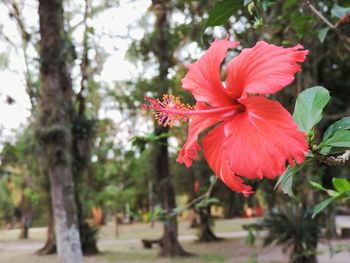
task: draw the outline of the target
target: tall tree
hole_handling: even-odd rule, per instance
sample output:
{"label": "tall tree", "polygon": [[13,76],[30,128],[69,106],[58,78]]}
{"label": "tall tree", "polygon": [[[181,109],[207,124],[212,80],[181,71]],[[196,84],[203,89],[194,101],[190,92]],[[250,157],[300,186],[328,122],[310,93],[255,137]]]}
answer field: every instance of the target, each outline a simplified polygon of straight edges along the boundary
{"label": "tall tree", "polygon": [[[167,76],[173,60],[171,51],[169,53],[169,33],[170,29],[169,20],[169,1],[153,0],[152,3],[152,8],[156,16],[154,48],[154,53],[159,63],[158,84],[159,84],[158,95],[164,94],[168,93],[169,82]],[[168,213],[172,212],[173,209],[176,208],[175,193],[171,179],[169,169],[169,158],[167,142],[167,138],[159,135],[167,132],[168,128],[155,124],[155,135],[160,138],[155,145],[154,149],[155,167],[156,178],[158,183],[158,189],[159,199],[162,203],[162,208]],[[177,221],[175,217],[168,219],[163,226],[163,230],[162,245],[160,255],[165,256],[184,256],[188,254],[183,249],[178,241],[178,234]]]}
{"label": "tall tree", "polygon": [[41,88],[39,126],[40,124],[39,136],[43,152],[46,168],[49,176],[53,207],[58,254],[61,262],[83,262],[77,219],[77,209],[74,194],[74,188],[72,164],[72,137],[71,130],[72,98],[73,93],[71,79],[67,64],[67,57],[66,38],[63,24],[63,0],[39,0],[39,5],[41,60],[41,66],[40,70],[42,87]]}
{"label": "tall tree", "polygon": [[89,164],[92,142],[94,138],[94,132],[95,120],[87,118],[86,109],[86,98],[83,94],[88,92],[88,86],[91,76],[90,62],[88,57],[89,45],[88,40],[89,28],[87,24],[87,20],[90,14],[90,4],[88,0],[85,0],[85,8],[83,21],[84,25],[84,31],[82,44],[83,49],[80,67],[81,73],[80,89],[76,97],[77,110],[75,110],[74,116],[72,119],[72,138],[73,155],[74,159],[73,166],[75,189],[75,197],[78,213],[78,223],[81,241],[82,250],[84,254],[94,254],[98,252],[97,245],[97,230],[93,229],[86,221],[83,202],[81,195],[83,182],[83,178],[87,171]]}

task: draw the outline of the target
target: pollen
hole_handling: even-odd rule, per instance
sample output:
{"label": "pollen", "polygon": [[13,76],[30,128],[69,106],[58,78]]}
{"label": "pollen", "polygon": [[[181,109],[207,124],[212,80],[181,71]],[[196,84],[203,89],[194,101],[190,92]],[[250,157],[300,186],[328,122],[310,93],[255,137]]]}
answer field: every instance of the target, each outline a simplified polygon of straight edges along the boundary
{"label": "pollen", "polygon": [[189,118],[188,113],[194,110],[194,109],[191,105],[182,103],[179,98],[172,95],[164,94],[161,100],[148,97],[143,98],[151,103],[149,105],[143,104],[142,107],[144,109],[151,109],[155,110],[154,114],[155,118],[159,124],[165,126],[163,127],[169,126],[171,127],[180,123],[188,121]]}

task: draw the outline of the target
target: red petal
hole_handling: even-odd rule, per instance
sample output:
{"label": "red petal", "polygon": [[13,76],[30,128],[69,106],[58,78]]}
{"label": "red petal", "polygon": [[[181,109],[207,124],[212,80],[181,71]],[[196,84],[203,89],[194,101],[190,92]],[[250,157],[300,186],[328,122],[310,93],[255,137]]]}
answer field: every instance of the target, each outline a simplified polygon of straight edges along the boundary
{"label": "red petal", "polygon": [[305,133],[300,131],[288,111],[283,108],[278,102],[269,100],[261,96],[253,96],[239,100],[246,108],[244,112],[237,115],[224,123],[226,138],[224,142],[224,150],[230,161],[230,165],[232,170],[235,174],[249,178],[261,178],[266,177],[271,179],[282,174],[285,169],[286,160],[292,165],[294,160],[298,163],[303,163],[308,147]]}
{"label": "red petal", "polygon": [[[199,134],[204,131],[204,130],[221,121],[220,115],[213,115],[210,117],[199,115],[193,117],[189,125],[188,132],[188,137],[187,141],[183,146],[179,153],[177,160],[178,163],[184,163],[187,167],[191,166],[194,160],[198,159],[198,155],[197,153],[201,148],[197,142]],[[204,109],[210,108],[202,103],[197,102],[195,109],[199,110]]]}
{"label": "red petal", "polygon": [[211,45],[207,52],[196,62],[193,64],[189,65],[189,70],[182,82],[184,89],[190,91],[196,99],[198,101],[205,102],[213,106],[217,106],[230,105],[230,100],[223,87],[220,75],[220,66],[229,48],[234,48],[240,44],[237,42],[232,42],[227,39],[225,40],[220,40],[216,39]]}
{"label": "red petal", "polygon": [[243,180],[239,177],[234,175],[231,169],[230,165],[229,160],[226,156],[223,148],[224,144],[225,137],[224,130],[224,126],[225,125],[221,124],[215,128],[208,133],[202,140],[204,151],[204,155],[210,166],[216,175],[231,189],[236,192],[241,192],[245,195],[248,195],[252,193],[251,186],[245,185]]}
{"label": "red petal", "polygon": [[292,82],[294,79],[294,74],[302,69],[297,62],[301,62],[305,61],[308,50],[303,50],[303,46],[297,45],[291,48],[284,48],[269,44],[263,41],[259,41],[254,47],[245,49],[236,57],[231,60],[227,67],[227,77],[226,82],[228,91],[231,96],[236,98],[240,97],[246,93],[263,94],[271,94],[276,92]]}

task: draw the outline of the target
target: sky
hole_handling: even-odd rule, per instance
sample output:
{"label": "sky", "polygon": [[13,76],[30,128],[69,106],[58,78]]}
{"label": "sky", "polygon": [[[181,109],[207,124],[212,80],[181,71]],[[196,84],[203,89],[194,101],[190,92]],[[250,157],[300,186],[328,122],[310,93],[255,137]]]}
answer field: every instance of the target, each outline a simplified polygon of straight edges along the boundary
{"label": "sky", "polygon": [[[120,6],[111,8],[99,14],[92,20],[88,20],[89,26],[94,26],[94,37],[98,44],[103,47],[108,54],[108,57],[103,67],[101,74],[97,76],[95,80],[104,82],[111,86],[116,81],[125,80],[135,78],[138,73],[138,67],[125,59],[125,54],[132,40],[126,37],[128,35],[137,40],[142,38],[144,33],[143,29],[135,26],[146,12],[151,3],[151,0],[140,0],[136,1],[120,0]],[[13,46],[0,37],[0,54],[4,53],[8,54],[8,65],[0,69],[0,123],[1,131],[0,138],[0,143],[9,140],[13,140],[15,136],[23,127],[27,123],[30,116],[30,103],[29,98],[25,90],[25,66],[23,54],[20,48],[16,50]],[[4,4],[0,4],[0,32],[4,35],[15,45],[20,46],[21,41],[17,25],[14,20],[10,18],[8,8]],[[29,31],[37,27],[38,22],[37,7],[37,1],[33,0],[25,0],[25,5],[21,7],[24,22]],[[100,112],[101,117],[109,117],[117,123],[122,121],[121,113],[115,109],[102,109]],[[84,1],[66,1],[65,10],[84,10]],[[122,132],[117,135],[122,138],[128,135],[128,126],[132,124],[124,121],[121,128]],[[73,39],[81,40],[83,35],[83,27],[78,27],[73,34]],[[77,15],[71,20],[72,24],[78,23],[83,19],[82,15]],[[34,48],[29,48],[28,54],[35,59],[37,55]],[[73,79],[79,75],[79,67],[75,67],[72,72]],[[6,102],[9,95],[15,102],[11,105]],[[145,126],[138,127],[141,132],[150,128]],[[100,1],[94,0],[93,5]],[[93,49],[91,56],[95,55]],[[75,63],[79,65],[79,60]]]}

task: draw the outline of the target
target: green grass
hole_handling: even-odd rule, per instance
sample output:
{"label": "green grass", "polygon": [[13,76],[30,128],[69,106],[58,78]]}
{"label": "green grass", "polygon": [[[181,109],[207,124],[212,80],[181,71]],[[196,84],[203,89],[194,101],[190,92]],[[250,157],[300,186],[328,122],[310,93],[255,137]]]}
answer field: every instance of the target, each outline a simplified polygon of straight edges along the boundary
{"label": "green grass", "polygon": [[[283,263],[288,262],[288,255],[283,255],[281,247],[276,246],[263,248],[260,246],[261,241],[258,237],[257,245],[253,247],[246,245],[244,238],[227,239],[219,242],[209,243],[201,243],[194,241],[182,241],[181,244],[185,250],[194,254],[194,257],[188,258],[177,258],[171,259],[158,257],[159,247],[150,250],[144,249],[140,242],[126,242],[121,244],[116,241],[99,243],[99,248],[101,252],[99,255],[85,257],[85,262],[90,263],[128,262],[133,263],[211,263],[218,262],[251,263],[255,262],[264,263]],[[46,233],[45,229],[31,229],[29,240],[17,240],[19,230],[0,230],[0,263],[53,263],[58,262],[56,255],[48,256],[38,256],[34,255],[34,249],[30,248],[30,245],[44,243]],[[156,238],[160,237],[162,231],[162,227],[161,223],[157,223],[154,228],[150,228],[150,224],[143,224],[123,225],[120,230],[120,236],[118,240],[123,240],[145,238]],[[253,221],[250,219],[235,219],[233,220],[216,220],[215,227],[216,233],[242,231],[242,225]],[[330,262],[344,263],[348,261],[348,252],[343,252],[338,254],[332,259],[329,258],[329,248],[321,243],[320,245],[322,253],[319,257],[319,263]],[[115,227],[112,223],[101,228],[101,240],[116,240],[115,235]],[[185,235],[193,234],[195,231],[188,228],[188,222],[180,222],[179,226],[180,234]],[[12,250],[2,248],[2,246],[10,245]]]}
{"label": "green grass", "polygon": [[[160,237],[163,231],[161,222],[157,222],[153,228],[150,227],[150,224],[143,224],[121,225],[119,227],[119,235],[118,239],[126,239],[153,238]],[[239,219],[232,219],[228,220],[220,219],[215,220],[214,227],[214,231],[218,233],[241,231],[243,230],[242,225],[250,223],[256,219],[237,218]],[[116,234],[115,225],[112,221],[105,226],[101,230],[99,236],[101,240],[107,239],[107,240],[116,238]],[[189,235],[196,234],[196,229],[190,229],[188,221],[181,221],[179,224],[179,235]]]}
{"label": "green grass", "polygon": [[[150,227],[150,223],[139,223],[124,225],[119,225],[119,234],[118,239],[129,239],[152,238],[156,238],[161,236],[163,230],[161,222],[156,222],[153,228]],[[228,232],[243,231],[242,225],[250,223],[254,221],[254,219],[237,218],[239,219],[232,219],[226,220],[222,219],[218,219],[214,221],[214,229],[216,233]],[[110,222],[105,226],[100,229],[99,238],[102,240],[107,240],[116,239],[116,227],[114,222]],[[19,235],[20,231],[19,229],[12,229],[10,230],[0,230],[0,241],[17,240]],[[43,228],[33,228],[29,230],[29,234],[30,240],[35,240],[37,241],[44,240],[46,236],[46,228],[42,227]],[[179,235],[187,235],[196,234],[196,229],[190,229],[188,221],[181,221],[179,224]]]}

